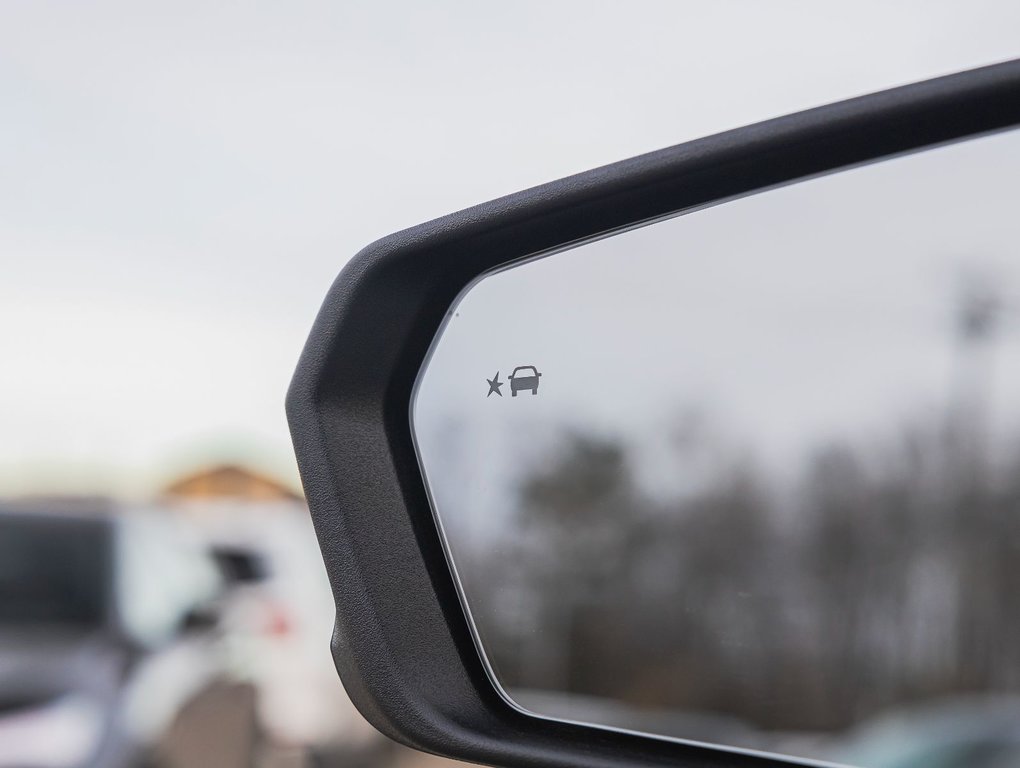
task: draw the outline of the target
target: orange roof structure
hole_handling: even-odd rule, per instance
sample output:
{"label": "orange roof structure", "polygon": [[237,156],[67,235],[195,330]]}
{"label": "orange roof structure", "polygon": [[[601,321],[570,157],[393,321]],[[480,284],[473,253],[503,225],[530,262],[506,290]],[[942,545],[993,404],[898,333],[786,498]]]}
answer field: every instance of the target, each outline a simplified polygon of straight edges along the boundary
{"label": "orange roof structure", "polygon": [[165,498],[182,501],[216,499],[235,499],[264,502],[273,501],[303,501],[302,495],[286,484],[267,475],[239,465],[223,464],[202,469],[175,480],[163,489],[162,494]]}

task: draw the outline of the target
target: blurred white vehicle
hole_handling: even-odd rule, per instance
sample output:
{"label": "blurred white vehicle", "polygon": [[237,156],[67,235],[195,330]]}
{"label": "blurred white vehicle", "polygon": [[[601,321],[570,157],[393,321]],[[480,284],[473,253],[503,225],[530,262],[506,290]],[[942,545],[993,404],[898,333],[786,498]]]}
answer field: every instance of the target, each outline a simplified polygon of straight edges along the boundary
{"label": "blurred white vehicle", "polygon": [[327,762],[330,756],[375,749],[384,739],[357,712],[338,680],[329,648],[334,605],[308,512],[301,502],[207,499],[174,503],[174,510],[193,523],[216,556],[227,579],[233,582],[222,615],[232,674],[255,685],[260,726],[270,745],[302,749]]}

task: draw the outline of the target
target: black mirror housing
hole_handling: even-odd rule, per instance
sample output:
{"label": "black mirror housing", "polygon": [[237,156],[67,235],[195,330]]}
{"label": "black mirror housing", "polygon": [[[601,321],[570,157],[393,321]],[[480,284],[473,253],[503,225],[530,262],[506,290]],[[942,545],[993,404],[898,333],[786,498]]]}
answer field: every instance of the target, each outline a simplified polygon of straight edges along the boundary
{"label": "black mirror housing", "polygon": [[1010,62],[830,105],[665,149],[505,197],[387,237],[366,247],[344,267],[325,300],[302,355],[287,397],[287,412],[302,479],[335,598],[336,620],[332,649],[339,673],[356,706],[380,731],[412,747],[455,758],[498,765],[625,768],[629,766],[776,766],[790,764],[778,758],[536,717],[516,708],[497,691],[478,651],[432,513],[412,440],[409,410],[415,380],[449,309],[466,286],[490,270],[578,243],[780,185],[1020,124],[1020,62]]}

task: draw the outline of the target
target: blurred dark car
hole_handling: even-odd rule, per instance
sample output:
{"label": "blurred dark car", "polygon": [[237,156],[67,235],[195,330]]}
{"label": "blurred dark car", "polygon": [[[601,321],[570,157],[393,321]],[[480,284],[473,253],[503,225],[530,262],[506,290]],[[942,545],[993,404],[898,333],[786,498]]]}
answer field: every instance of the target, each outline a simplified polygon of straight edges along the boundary
{"label": "blurred dark car", "polygon": [[0,766],[123,766],[150,763],[155,747],[188,701],[217,677],[213,605],[219,590],[219,576],[211,559],[168,521],[141,513],[121,514],[99,508],[44,509],[0,506]]}

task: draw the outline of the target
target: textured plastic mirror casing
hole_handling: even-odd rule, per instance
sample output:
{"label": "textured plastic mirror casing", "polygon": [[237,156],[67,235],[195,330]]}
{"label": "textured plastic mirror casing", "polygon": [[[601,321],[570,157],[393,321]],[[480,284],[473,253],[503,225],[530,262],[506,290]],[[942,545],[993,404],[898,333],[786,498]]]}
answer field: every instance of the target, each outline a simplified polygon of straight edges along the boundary
{"label": "textured plastic mirror casing", "polygon": [[315,322],[288,393],[287,411],[301,474],[337,607],[332,650],[341,678],[356,706],[377,728],[398,741],[429,752],[493,765],[592,768],[644,766],[777,766],[790,764],[771,757],[729,752],[688,743],[537,718],[513,708],[496,692],[479,657],[438,535],[412,443],[409,404],[417,374],[453,300],[478,275],[513,261],[640,223],[824,173],[1020,124],[1020,62],[1010,62],[891,90],[784,117],[658,151],[501,198],[383,238],[356,254],[336,279]]}

